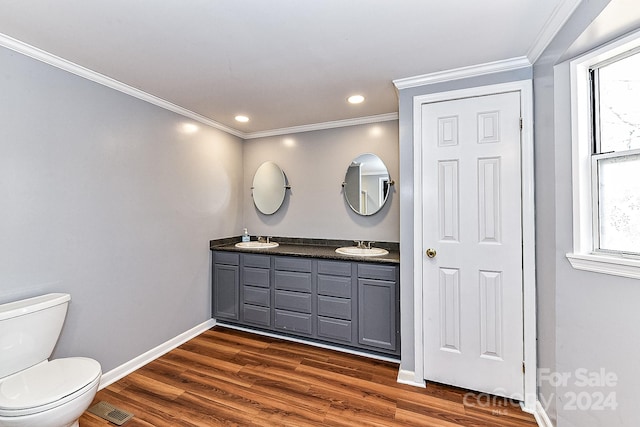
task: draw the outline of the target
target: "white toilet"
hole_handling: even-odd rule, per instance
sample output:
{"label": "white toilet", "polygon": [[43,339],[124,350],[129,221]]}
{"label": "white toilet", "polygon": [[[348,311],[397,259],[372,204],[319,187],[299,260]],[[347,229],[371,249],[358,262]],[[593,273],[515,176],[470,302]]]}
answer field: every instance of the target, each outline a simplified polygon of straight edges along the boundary
{"label": "white toilet", "polygon": [[75,357],[48,360],[59,337],[66,315],[70,294],[54,293],[0,305],[0,427],[71,427],[78,426],[78,419],[89,406],[96,394],[102,373],[100,364],[91,358]]}

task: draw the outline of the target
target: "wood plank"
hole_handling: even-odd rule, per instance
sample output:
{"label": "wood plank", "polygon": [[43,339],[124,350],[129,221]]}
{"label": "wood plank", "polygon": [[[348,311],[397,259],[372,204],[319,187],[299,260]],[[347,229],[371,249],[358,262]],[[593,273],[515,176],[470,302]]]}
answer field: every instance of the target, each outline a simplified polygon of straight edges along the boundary
{"label": "wood plank", "polygon": [[173,400],[177,398],[184,393],[184,390],[175,386],[169,384],[165,381],[160,381],[144,374],[145,373],[134,372],[126,377],[123,381],[125,388],[120,391],[126,390],[131,386],[136,386],[164,399]]}
{"label": "wood plank", "polygon": [[[397,383],[397,364],[216,326],[99,392],[94,403],[104,400],[135,415],[125,427],[196,427],[225,425],[248,426],[351,426],[485,427],[490,426],[523,427],[537,426],[533,416],[521,411],[517,403],[507,399],[493,398],[466,390],[435,383],[428,383],[426,389]],[[112,424],[86,412],[80,419],[80,427],[106,427]]]}

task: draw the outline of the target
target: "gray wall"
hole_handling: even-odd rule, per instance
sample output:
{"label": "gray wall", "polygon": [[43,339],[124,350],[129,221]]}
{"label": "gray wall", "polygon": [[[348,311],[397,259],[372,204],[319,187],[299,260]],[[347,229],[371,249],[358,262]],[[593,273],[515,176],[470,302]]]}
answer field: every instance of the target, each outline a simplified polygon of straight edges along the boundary
{"label": "gray wall", "polygon": [[532,76],[530,67],[515,71],[499,73],[418,87],[403,89],[399,91],[399,110],[400,180],[402,184],[398,189],[400,196],[400,223],[401,279],[401,369],[408,371],[415,371],[415,353],[413,272],[414,268],[412,254],[416,250],[420,250],[421,241],[419,236],[414,236],[413,227],[413,211],[414,207],[413,198],[414,191],[413,166],[413,97],[422,95],[530,79]]}
{"label": "gray wall", "polygon": [[[571,133],[569,64],[563,61],[595,47],[640,25],[640,10],[637,5],[625,0],[601,0],[582,3],[534,67],[536,162],[537,259],[539,367],[571,376],[565,386],[555,387],[548,381],[540,380],[539,397],[557,426],[600,426],[607,427],[640,425],[640,414],[637,410],[637,389],[640,379],[637,363],[640,346],[635,329],[640,317],[636,308],[640,295],[640,287],[637,280],[574,270],[564,255],[572,250]],[[614,393],[618,406],[616,410],[576,410],[571,407],[571,397],[583,394],[585,399],[598,392]],[[618,376],[617,387],[579,387],[576,381],[576,369],[598,374],[601,368]],[[629,8],[622,14],[613,13],[626,4]]]}
{"label": "gray wall", "polygon": [[178,131],[185,118],[0,47],[0,299],[0,303],[49,292],[69,292],[72,296],[68,317],[54,356],[92,356],[101,362],[106,372],[210,318],[210,239],[240,233],[242,209],[242,140],[201,124],[199,132],[189,135]]}
{"label": "gray wall", "polygon": [[[398,164],[398,121],[382,122],[247,140],[244,145],[244,223],[251,235],[340,239],[352,239],[395,242],[399,242],[399,209],[398,188],[400,182]],[[383,209],[375,215],[364,217],[353,212],[344,200],[341,186],[351,160],[363,153],[375,153],[383,160],[396,184],[391,189],[389,200]],[[250,189],[256,169],[265,161],[273,161],[283,169],[292,188],[287,192],[283,206],[274,215],[262,215],[254,206]]]}

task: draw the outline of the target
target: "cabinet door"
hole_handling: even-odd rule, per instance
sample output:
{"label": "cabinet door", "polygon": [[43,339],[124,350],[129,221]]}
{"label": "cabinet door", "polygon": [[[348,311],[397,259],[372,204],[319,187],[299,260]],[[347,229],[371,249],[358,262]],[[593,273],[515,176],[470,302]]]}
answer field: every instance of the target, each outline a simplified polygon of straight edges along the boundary
{"label": "cabinet door", "polygon": [[214,318],[235,320],[239,320],[240,294],[239,266],[233,265],[214,264],[213,279],[213,300],[212,309]]}
{"label": "cabinet door", "polygon": [[360,345],[394,351],[396,350],[396,282],[360,278],[358,281],[358,339]]}

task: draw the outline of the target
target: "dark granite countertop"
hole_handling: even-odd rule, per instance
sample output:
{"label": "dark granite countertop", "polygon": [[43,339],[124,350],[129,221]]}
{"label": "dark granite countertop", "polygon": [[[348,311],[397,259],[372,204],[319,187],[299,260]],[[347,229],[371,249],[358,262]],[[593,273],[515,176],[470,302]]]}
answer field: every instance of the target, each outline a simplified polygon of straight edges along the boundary
{"label": "dark granite countertop", "polygon": [[338,254],[334,251],[339,247],[350,246],[356,246],[352,240],[345,241],[341,240],[309,239],[278,237],[271,237],[271,241],[279,243],[278,247],[266,249],[259,249],[237,248],[234,244],[241,241],[241,236],[222,239],[210,240],[210,250],[277,255],[308,257],[362,262],[399,264],[400,260],[400,256],[398,248],[399,243],[381,242],[377,242],[371,246],[387,249],[389,253],[383,256],[355,256]]}

